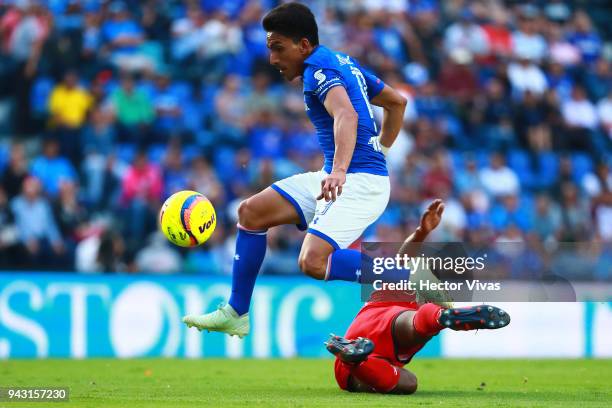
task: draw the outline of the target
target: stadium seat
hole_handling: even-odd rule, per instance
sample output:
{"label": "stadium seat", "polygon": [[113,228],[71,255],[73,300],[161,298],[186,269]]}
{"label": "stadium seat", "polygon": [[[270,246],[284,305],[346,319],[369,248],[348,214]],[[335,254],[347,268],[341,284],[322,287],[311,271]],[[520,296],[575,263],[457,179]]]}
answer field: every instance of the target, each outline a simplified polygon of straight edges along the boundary
{"label": "stadium seat", "polygon": [[231,148],[224,147],[214,150],[214,165],[216,170],[219,177],[222,181],[226,181],[232,175],[234,167],[235,153]]}
{"label": "stadium seat", "polygon": [[594,167],[591,157],[584,153],[578,152],[574,152],[571,157],[573,170],[573,175],[575,183],[580,183],[584,176],[589,173],[593,171]]}
{"label": "stadium seat", "polygon": [[167,146],[162,144],[154,144],[149,148],[148,153],[149,160],[155,163],[162,163],[164,160],[167,148]]}
{"label": "stadium seat", "polygon": [[134,144],[128,143],[121,143],[123,144],[118,144],[116,150],[117,158],[121,161],[126,163],[130,163],[134,157],[136,152],[136,148]]}
{"label": "stadium seat", "polygon": [[55,84],[51,78],[47,77],[39,77],[35,82],[32,88],[31,99],[31,106],[33,113],[38,116],[46,114],[48,109],[48,100],[51,93]]}

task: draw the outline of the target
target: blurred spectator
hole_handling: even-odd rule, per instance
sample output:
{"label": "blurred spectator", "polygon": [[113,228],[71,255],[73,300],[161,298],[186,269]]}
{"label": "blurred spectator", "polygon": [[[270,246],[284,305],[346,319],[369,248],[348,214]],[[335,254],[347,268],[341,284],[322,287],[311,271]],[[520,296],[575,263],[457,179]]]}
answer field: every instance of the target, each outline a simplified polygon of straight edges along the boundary
{"label": "blurred spectator", "polygon": [[10,207],[9,200],[2,186],[0,186],[0,268],[7,269],[13,266],[15,262],[15,254],[17,253],[18,235],[18,231],[14,223],[14,219],[12,211]]}
{"label": "blurred spectator", "polygon": [[482,184],[488,193],[494,197],[498,197],[508,195],[514,195],[518,193],[520,189],[519,179],[514,171],[505,165],[504,157],[498,153],[493,153],[490,157],[490,163],[488,167],[483,168],[480,172],[480,177]]}
{"label": "blurred spectator", "polygon": [[564,103],[561,108],[564,120],[567,128],[566,135],[565,147],[569,149],[580,149],[591,153],[594,158],[598,158],[597,143],[598,145],[597,134],[593,132],[598,124],[597,112],[594,104],[587,99],[584,89],[580,86],[575,86],[572,91],[571,98]]}
{"label": "blurred spectator", "polygon": [[507,74],[514,93],[519,99],[527,91],[541,96],[548,87],[545,75],[541,69],[527,58],[519,57],[516,61],[509,64]]}
{"label": "blurred spectator", "polygon": [[488,52],[488,44],[486,32],[479,25],[475,23],[473,14],[470,10],[466,8],[461,13],[458,21],[450,25],[446,30],[444,40],[444,45],[445,51],[449,54],[455,51],[460,50],[465,53],[466,52],[470,55],[485,56]]}
{"label": "blurred spectator", "polygon": [[135,250],[145,239],[148,233],[155,229],[158,211],[160,207],[163,189],[163,182],[160,170],[157,166],[149,162],[146,150],[139,150],[136,155],[131,165],[127,170],[122,179],[122,188],[120,201],[123,214],[123,228],[127,241],[129,251]]}
{"label": "blurred spectator", "polygon": [[216,205],[222,202],[224,194],[223,193],[223,189],[213,169],[205,158],[201,156],[196,156],[191,163],[191,168],[188,174],[188,188],[201,193],[207,197],[210,201]]}
{"label": "blurred spectator", "polygon": [[581,59],[580,50],[575,45],[568,41],[563,32],[561,26],[552,24],[549,29],[548,37],[549,47],[549,55],[551,62],[553,62],[562,65],[560,66],[572,67],[580,63]]}
{"label": "blurred spectator", "polygon": [[173,39],[172,50],[172,54],[175,59],[179,61],[187,60],[190,56],[194,56],[201,42],[200,36],[201,30],[206,20],[203,11],[198,3],[190,3],[187,4],[186,15],[183,17],[175,20],[172,25],[171,30]]}
{"label": "blurred spectator", "polygon": [[77,246],[75,267],[77,271],[84,273],[110,273],[125,272],[127,269],[124,259],[125,255],[125,245],[121,235],[110,229],[99,235],[95,235],[81,241]]}
{"label": "blurred spectator", "polygon": [[82,36],[82,58],[89,64],[96,65],[96,55],[101,45],[101,32],[100,28],[101,22],[101,14],[96,11],[90,9],[85,12],[84,21],[84,26]]}
{"label": "blurred spectator", "polygon": [[604,162],[600,162],[596,168],[596,172],[585,175],[582,184],[585,191],[593,200],[596,225],[597,224],[599,236],[605,241],[612,242],[612,173],[610,173],[608,164]]}
{"label": "blurred spectator", "polygon": [[490,13],[491,21],[487,24],[483,25],[483,29],[486,36],[488,47],[487,45],[489,57],[483,60],[483,61],[490,64],[500,60],[504,60],[512,54],[512,35],[507,26],[507,11],[500,7],[491,7]]}
{"label": "blurred spectator", "polygon": [[472,60],[472,56],[470,52],[463,48],[458,48],[450,51],[450,63],[444,65],[439,76],[439,88],[443,95],[457,100],[458,103],[466,103],[473,94],[477,91],[478,87],[477,79],[470,66]]}
{"label": "blurred spectator", "polygon": [[533,230],[538,237],[543,242],[545,242],[557,239],[556,232],[561,228],[561,213],[557,205],[551,201],[547,195],[542,194],[537,197],[535,203],[535,213],[533,216]]}
{"label": "blurred spectator", "polygon": [[180,145],[173,144],[168,147],[165,157],[162,170],[164,187],[163,192],[163,197],[168,197],[173,194],[186,188],[188,184],[188,179],[187,170],[184,164],[183,156]]}
{"label": "blurred spectator", "polygon": [[599,121],[602,127],[609,139],[608,147],[612,141],[612,86],[609,91],[607,96],[599,101],[597,105],[597,113]]}
{"label": "blurred spectator", "polygon": [[208,82],[217,82],[225,76],[232,68],[230,64],[231,58],[239,53],[242,48],[242,31],[237,25],[235,21],[230,20],[227,14],[221,10],[211,15],[202,27],[198,35],[197,62],[203,69],[204,80]]}
{"label": "blurred spectator", "polygon": [[155,113],[154,129],[156,142],[165,143],[173,136],[179,135],[182,130],[182,123],[183,110],[180,104],[188,102],[184,100],[185,95],[181,95],[177,92],[176,88],[172,88],[170,78],[167,74],[161,73],[156,77],[152,100]]}
{"label": "blurred spectator", "polygon": [[584,89],[580,86],[575,86],[572,91],[571,98],[562,104],[562,111],[565,122],[572,128],[593,130],[597,125],[597,115],[595,107],[587,98]]}
{"label": "blurred spectator", "polygon": [[523,6],[520,18],[518,24],[518,30],[513,33],[512,40],[514,50],[514,54],[518,59],[530,61],[536,63],[540,62],[546,54],[547,50],[547,46],[546,42],[542,36],[537,30],[539,10],[532,5],[528,4]]}
{"label": "blurred spectator", "polygon": [[154,63],[147,55],[143,53],[140,47],[143,43],[145,39],[143,29],[137,22],[130,18],[130,14],[125,3],[118,1],[114,1],[109,6],[110,19],[104,22],[101,28],[101,32],[105,48],[109,54],[112,63],[122,70],[131,72],[146,70],[151,71],[154,67]]}
{"label": "blurred spectator", "polygon": [[54,199],[58,195],[61,183],[65,181],[77,182],[77,174],[74,167],[65,157],[59,155],[59,144],[57,140],[53,139],[48,139],[44,141],[42,155],[35,158],[31,164],[31,174],[37,178],[42,183],[45,193]]}
{"label": "blurred spectator", "polygon": [[121,87],[114,92],[111,96],[112,105],[118,121],[119,127],[119,136],[121,140],[133,142],[139,144],[150,143],[148,136],[150,132],[148,127],[154,119],[155,112],[151,101],[142,91],[135,88],[134,79],[128,75],[124,75],[121,81]]}
{"label": "blurred spectator", "polygon": [[60,141],[60,150],[62,154],[70,159],[73,163],[79,164],[81,156],[81,144],[80,131],[84,124],[93,102],[92,97],[88,91],[79,85],[79,78],[75,71],[68,71],[65,75],[62,83],[58,84],[53,90],[49,98],[49,111],[54,130],[55,137]]}
{"label": "blurred spectator", "polygon": [[41,195],[41,183],[36,177],[29,177],[24,180],[22,193],[11,201],[11,208],[15,217],[15,221],[21,246],[21,266],[26,268],[41,269],[66,267],[64,256],[65,252],[65,247],[50,205],[46,198]]}
{"label": "blurred spectator", "polygon": [[598,34],[594,30],[590,19],[587,13],[582,10],[580,10],[575,13],[573,21],[573,27],[574,31],[569,35],[569,41],[577,47],[581,54],[582,60],[588,64],[592,63],[598,59],[602,50],[602,41]]}
{"label": "blurred spectator", "polygon": [[25,150],[23,144],[18,143],[14,143],[11,147],[8,167],[3,170],[2,175],[2,183],[1,183],[8,200],[10,200],[20,193],[24,180],[28,174],[28,165],[25,154]]}
{"label": "blurred spectator", "polygon": [[87,125],[83,130],[81,138],[82,151],[86,155],[96,154],[106,156],[110,154],[114,150],[116,139],[115,130],[113,126],[112,117],[102,108],[97,107],[91,113],[90,119]]}
{"label": "blurred spectator", "polygon": [[123,170],[123,165],[117,162],[116,156],[112,155],[105,156],[93,153],[88,155],[84,161],[82,168],[83,176],[83,195],[86,205],[94,211],[109,211],[119,202],[120,186],[120,180]]}
{"label": "blurred spectator", "polygon": [[149,40],[160,41],[165,41],[166,37],[166,33],[168,33],[170,26],[170,22],[165,2],[158,0],[147,0],[142,4],[141,21],[141,26],[144,32],[145,37]]}
{"label": "blurred spectator", "polygon": [[516,145],[517,140],[512,125],[512,116],[513,112],[511,103],[505,92],[504,85],[499,79],[493,78],[487,83],[486,90],[486,105],[484,109],[484,116],[483,120],[484,124],[482,142],[489,148],[493,150],[505,150]]}
{"label": "blurred spectator", "polygon": [[70,181],[61,182],[58,200],[53,204],[54,217],[57,221],[58,229],[68,245],[74,250],[74,246],[83,236],[88,218],[87,210],[79,203],[77,196],[77,187],[75,183]]}
{"label": "blurred spectator", "polygon": [[441,150],[434,154],[429,167],[420,181],[423,189],[423,197],[429,199],[437,197],[436,193],[441,190],[446,191],[452,191],[453,187],[453,183],[449,168],[447,155]]}
{"label": "blurred spectator", "polygon": [[149,239],[150,243],[138,252],[135,259],[136,264],[139,271],[160,275],[177,273],[181,271],[181,257],[177,250],[171,247],[169,242],[161,232],[157,232],[151,235]]}
{"label": "blurred spectator", "polygon": [[477,199],[481,203],[479,207],[488,208],[488,201],[485,188],[480,176],[475,159],[472,157],[468,157],[465,162],[465,167],[457,172],[454,180],[457,191],[461,197],[466,194],[472,195],[472,199]]}
{"label": "blurred spectator", "polygon": [[26,134],[31,132],[31,114],[30,97],[35,75],[37,71],[44,44],[50,33],[52,21],[51,17],[45,9],[35,1],[25,0],[18,3],[4,14],[0,23],[4,49],[13,67],[14,77],[11,82],[14,88],[16,111],[14,125],[17,134]]}
{"label": "blurred spectator", "polygon": [[562,226],[559,232],[559,241],[566,242],[578,242],[586,240],[592,227],[589,204],[586,198],[579,194],[579,190],[575,184],[571,182],[566,182],[561,185],[561,214]]}
{"label": "blurred spectator", "polygon": [[76,72],[72,71],[68,71],[63,78],[63,82],[55,86],[51,93],[49,100],[49,112],[54,125],[61,128],[73,129],[77,129],[83,126],[92,103],[92,98],[88,91],[79,85],[79,78]]}
{"label": "blurred spectator", "polygon": [[228,75],[223,82],[223,87],[218,93],[215,98],[215,111],[219,119],[216,123],[215,130],[218,135],[218,143],[223,144],[228,144],[234,146],[242,146],[244,142],[243,138],[244,132],[246,108],[246,100],[240,89],[241,85],[241,81],[239,77],[232,75]]}
{"label": "blurred spectator", "polygon": [[268,111],[276,114],[279,103],[278,96],[271,91],[270,86],[270,77],[265,71],[254,72],[251,80],[252,86],[250,91],[245,98],[245,104],[247,113],[249,117],[249,121],[251,121],[262,111]]}

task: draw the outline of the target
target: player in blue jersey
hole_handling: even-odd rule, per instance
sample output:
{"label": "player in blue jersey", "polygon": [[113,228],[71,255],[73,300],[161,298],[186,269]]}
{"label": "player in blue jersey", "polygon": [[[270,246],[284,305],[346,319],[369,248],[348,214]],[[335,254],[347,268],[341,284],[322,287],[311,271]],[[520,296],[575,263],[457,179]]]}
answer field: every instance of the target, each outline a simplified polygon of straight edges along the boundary
{"label": "player in blue jersey", "polygon": [[[350,56],[319,45],[317,24],[310,8],[298,3],[286,3],[271,10],[263,19],[263,27],[267,33],[267,45],[270,51],[270,62],[290,82],[302,76],[304,92],[305,109],[314,126],[325,160],[324,168],[319,171],[299,174],[280,181],[242,202],[238,210],[239,219],[232,282],[232,292],[228,304],[211,313],[185,316],[183,320],[187,325],[201,330],[218,331],[242,337],[248,334],[250,326],[248,312],[256,278],[265,255],[267,230],[272,227],[287,224],[296,224],[299,229],[307,231],[298,260],[301,271],[316,279],[360,281],[361,252],[348,248],[384,211],[389,200],[390,186],[384,155],[392,145],[401,129],[406,102],[400,94],[362,67]],[[374,119],[372,105],[382,106],[384,114],[380,130]]]}

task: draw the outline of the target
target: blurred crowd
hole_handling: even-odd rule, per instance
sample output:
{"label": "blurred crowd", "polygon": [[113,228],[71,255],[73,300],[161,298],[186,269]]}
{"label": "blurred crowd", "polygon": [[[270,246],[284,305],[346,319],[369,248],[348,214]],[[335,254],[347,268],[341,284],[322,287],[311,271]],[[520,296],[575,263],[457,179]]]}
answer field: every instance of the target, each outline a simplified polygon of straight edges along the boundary
{"label": "blurred crowd", "polygon": [[[319,169],[323,163],[314,131],[305,114],[300,83],[285,84],[267,62],[266,35],[259,24],[265,12],[277,4],[274,0],[126,1],[63,0],[0,0],[0,269],[75,270],[82,272],[126,272],[227,274],[231,269],[238,202],[277,180],[299,172]],[[363,235],[364,240],[401,241],[417,224],[424,205],[435,197],[446,201],[444,220],[431,239],[448,241],[528,243],[532,247],[568,242],[585,242],[601,248],[612,241],[612,10],[607,1],[391,0],[306,1],[317,17],[321,43],[355,57],[408,99],[403,129],[388,158],[393,193],[386,213]],[[165,197],[184,188],[199,191],[211,199],[218,213],[218,228],[209,242],[197,249],[184,250],[170,245],[157,230],[157,213]],[[303,234],[290,226],[270,230],[264,273],[299,274],[296,261]],[[599,275],[610,279],[611,270]]]}

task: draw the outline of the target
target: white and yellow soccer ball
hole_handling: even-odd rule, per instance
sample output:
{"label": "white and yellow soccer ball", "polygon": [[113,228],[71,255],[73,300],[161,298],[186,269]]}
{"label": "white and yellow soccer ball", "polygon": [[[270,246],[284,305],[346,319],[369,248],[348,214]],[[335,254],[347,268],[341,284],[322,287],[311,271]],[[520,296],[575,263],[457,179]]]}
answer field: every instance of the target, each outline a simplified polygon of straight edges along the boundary
{"label": "white and yellow soccer ball", "polygon": [[208,240],[214,231],[216,226],[216,215],[215,210],[212,204],[205,196],[198,192],[185,190],[176,193],[167,198],[160,210],[159,219],[159,224],[162,231],[167,238],[173,243],[182,247],[194,247],[202,244]]}

